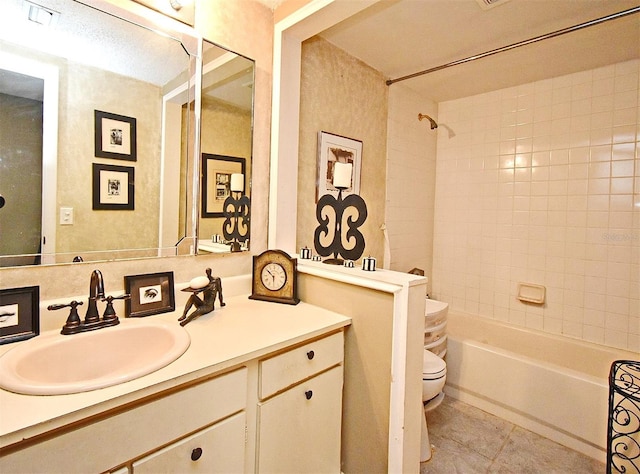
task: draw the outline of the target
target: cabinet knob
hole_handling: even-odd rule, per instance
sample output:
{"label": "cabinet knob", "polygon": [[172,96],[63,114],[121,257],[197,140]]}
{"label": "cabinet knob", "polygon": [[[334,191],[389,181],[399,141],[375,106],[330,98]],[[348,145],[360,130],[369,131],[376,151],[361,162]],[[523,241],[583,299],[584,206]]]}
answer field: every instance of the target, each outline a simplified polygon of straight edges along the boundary
{"label": "cabinet knob", "polygon": [[203,452],[201,448],[198,447],[198,448],[193,449],[191,455],[191,459],[192,461],[196,461],[199,460],[202,455]]}
{"label": "cabinet knob", "polygon": [[314,358],[315,354],[313,350],[309,351],[308,350],[307,355],[308,359],[311,360]]}
{"label": "cabinet knob", "polygon": [[305,396],[307,400],[310,400],[312,398],[313,394],[314,393],[310,390],[306,391],[305,392]]}

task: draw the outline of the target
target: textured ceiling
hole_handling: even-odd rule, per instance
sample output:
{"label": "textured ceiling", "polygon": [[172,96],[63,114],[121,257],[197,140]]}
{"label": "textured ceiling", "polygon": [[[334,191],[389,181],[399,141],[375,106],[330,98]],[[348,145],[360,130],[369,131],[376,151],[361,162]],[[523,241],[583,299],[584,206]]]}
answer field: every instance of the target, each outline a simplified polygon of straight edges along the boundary
{"label": "textured ceiling", "polygon": [[51,26],[47,27],[28,20],[24,0],[2,0],[2,15],[0,15],[0,40],[84,64],[93,66],[162,86],[171,80],[188,67],[188,56],[178,41],[155,33],[71,0],[37,0],[37,4],[59,13]]}
{"label": "textured ceiling", "polygon": [[[321,33],[324,38],[392,79],[466,58],[638,6],[638,0],[509,0],[489,9],[482,9],[476,0],[383,0],[364,11]],[[601,66],[640,57],[640,14],[636,13],[626,17],[457,66],[402,82],[406,86],[436,101],[448,100]]]}

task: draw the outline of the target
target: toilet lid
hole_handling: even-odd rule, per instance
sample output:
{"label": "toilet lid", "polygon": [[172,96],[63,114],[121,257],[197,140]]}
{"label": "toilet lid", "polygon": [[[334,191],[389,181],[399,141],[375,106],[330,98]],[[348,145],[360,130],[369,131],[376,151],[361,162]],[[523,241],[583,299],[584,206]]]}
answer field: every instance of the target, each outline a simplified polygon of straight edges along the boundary
{"label": "toilet lid", "polygon": [[448,303],[435,300],[431,299],[426,299],[425,312],[425,316],[429,316],[440,312],[448,308]]}
{"label": "toilet lid", "polygon": [[444,360],[439,357],[428,350],[424,350],[423,361],[423,379],[428,378],[440,378],[446,374],[446,364]]}

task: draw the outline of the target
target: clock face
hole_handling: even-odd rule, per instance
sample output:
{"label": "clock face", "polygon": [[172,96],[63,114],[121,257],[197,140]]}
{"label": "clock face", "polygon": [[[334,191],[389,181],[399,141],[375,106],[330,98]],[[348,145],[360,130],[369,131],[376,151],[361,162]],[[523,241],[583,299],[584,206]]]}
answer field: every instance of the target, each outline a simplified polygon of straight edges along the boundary
{"label": "clock face", "polygon": [[282,288],[285,284],[287,280],[287,276],[285,270],[280,264],[276,263],[269,263],[263,267],[261,274],[261,280],[265,287],[270,290],[276,291]]}

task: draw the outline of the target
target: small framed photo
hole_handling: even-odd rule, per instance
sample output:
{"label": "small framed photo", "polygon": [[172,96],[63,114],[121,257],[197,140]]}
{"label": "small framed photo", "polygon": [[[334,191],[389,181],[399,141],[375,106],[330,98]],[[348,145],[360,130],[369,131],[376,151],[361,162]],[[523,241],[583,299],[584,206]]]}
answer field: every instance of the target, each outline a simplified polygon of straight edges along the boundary
{"label": "small framed photo", "polygon": [[136,119],[102,111],[94,110],[95,122],[95,157],[117,159],[131,161],[137,161],[136,126]]}
{"label": "small framed photo", "polygon": [[360,190],[360,180],[363,142],[361,141],[322,131],[318,133],[318,177],[316,191],[316,201],[322,196],[326,194],[331,194],[338,197],[338,190],[333,184],[335,164],[338,162],[352,165],[351,185],[343,191],[342,196],[345,197],[350,194],[359,194]]}
{"label": "small framed photo", "polygon": [[159,273],[155,273],[125,276],[125,292],[131,295],[130,299],[125,300],[125,317],[144,317],[157,314],[174,311],[175,307],[174,279],[173,272],[163,272]]}
{"label": "small framed photo", "polygon": [[93,210],[134,210],[134,167],[100,164],[93,163]]}
{"label": "small framed photo", "polygon": [[28,287],[0,290],[0,344],[4,344],[14,342],[31,338],[39,334],[39,286]]}
{"label": "small framed photo", "polygon": [[246,159],[241,157],[236,157],[203,153],[202,156],[202,198],[201,217],[205,218],[220,217],[224,217],[223,208],[224,201],[231,193],[231,175],[235,173],[240,173],[246,176]]}

